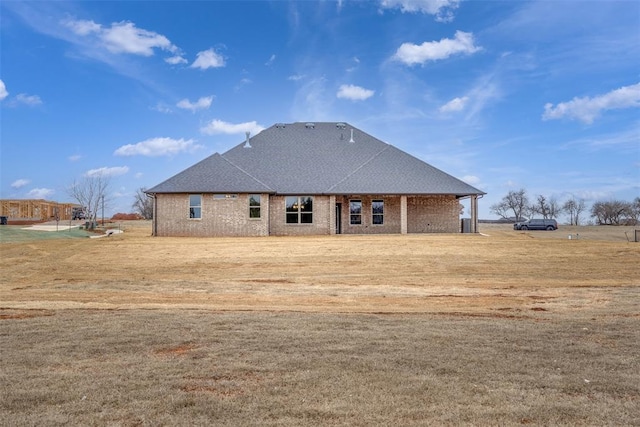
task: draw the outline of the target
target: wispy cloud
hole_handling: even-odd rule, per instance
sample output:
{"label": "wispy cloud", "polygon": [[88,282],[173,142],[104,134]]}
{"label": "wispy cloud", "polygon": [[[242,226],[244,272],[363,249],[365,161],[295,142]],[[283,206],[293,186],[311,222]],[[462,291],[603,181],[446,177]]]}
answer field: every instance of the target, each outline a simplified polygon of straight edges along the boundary
{"label": "wispy cloud", "polygon": [[460,113],[464,113],[464,117],[465,121],[472,123],[490,102],[500,98],[501,92],[495,73],[489,73],[480,77],[468,91],[462,96],[454,98],[443,105],[437,110],[443,114],[448,115]]}
{"label": "wispy cloud", "polygon": [[184,99],[178,102],[176,105],[178,108],[185,109],[195,112],[199,110],[208,109],[211,105],[213,100],[213,96],[203,97],[199,98],[196,102],[192,102],[187,99]]}
{"label": "wispy cloud", "polygon": [[224,57],[220,54],[216,52],[212,47],[210,49],[203,51],[197,53],[197,57],[195,61],[191,64],[190,68],[199,68],[203,70],[210,68],[218,68],[223,67],[226,65]]}
{"label": "wispy cloud", "polygon": [[465,96],[461,97],[457,97],[448,102],[440,107],[439,111],[443,113],[448,113],[459,112],[463,110],[466,106],[469,100],[469,96]]}
{"label": "wispy cloud", "polygon": [[178,154],[182,152],[192,152],[204,147],[194,143],[194,140],[176,139],[165,137],[158,137],[149,139],[133,144],[129,144],[122,146],[115,150],[114,155],[119,156],[134,156],[139,155],[151,157],[170,156]]}
{"label": "wispy cloud", "polygon": [[154,55],[154,49],[159,49],[174,53],[179,52],[178,48],[170,42],[168,38],[155,32],[136,27],[135,23],[125,21],[113,23],[108,28],[92,21],[82,20],[67,20],[62,22],[64,25],[77,35],[85,37],[96,37],[99,44],[110,52],[118,54],[123,53],[145,56],[150,56]]}
{"label": "wispy cloud", "polygon": [[45,199],[49,197],[55,193],[55,190],[47,188],[35,188],[31,190],[26,194],[26,198],[33,199]]}
{"label": "wispy cloud", "polygon": [[11,187],[17,189],[21,188],[29,184],[30,182],[30,180],[26,179],[19,179],[11,183]]}
{"label": "wispy cloud", "polygon": [[336,95],[338,98],[351,100],[354,101],[360,101],[365,100],[371,97],[375,94],[375,90],[366,89],[362,87],[354,85],[341,85]]}
{"label": "wispy cloud", "polygon": [[8,92],[6,89],[4,82],[0,79],[0,101],[4,99],[8,96],[9,93]]}
{"label": "wispy cloud", "polygon": [[75,19],[67,14],[68,8],[64,6],[62,2],[4,2],[3,5],[22,18],[35,32],[67,42],[73,49],[68,52],[68,56],[74,58],[87,58],[105,64],[123,76],[135,79],[158,90],[157,83],[150,79],[145,69],[141,68],[136,64],[124,59],[126,56],[137,57],[149,57],[160,51],[168,53],[170,57],[183,56],[182,51],[165,36],[156,32],[137,27],[135,23],[126,21],[118,22],[106,25],[90,20]]}
{"label": "wispy cloud", "polygon": [[90,177],[111,177],[125,175],[130,169],[126,166],[120,166],[116,167],[104,167],[88,170],[85,174],[85,176]]}
{"label": "wispy cloud", "polygon": [[164,61],[172,65],[176,65],[186,63],[188,63],[187,59],[180,55],[176,55],[168,58],[165,58]]}
{"label": "wispy cloud", "polygon": [[460,0],[382,0],[380,4],[382,9],[399,9],[404,13],[420,13],[434,15],[436,20],[442,22],[449,22],[453,20],[454,16],[454,12],[459,6]]}
{"label": "wispy cloud", "polygon": [[81,159],[82,157],[81,155],[75,154],[77,155],[72,155],[68,157],[68,160],[72,162],[75,162]]}
{"label": "wispy cloud", "polygon": [[272,66],[276,59],[276,55],[274,54],[272,54],[269,59],[265,64],[267,66]]}
{"label": "wispy cloud", "polygon": [[14,98],[10,100],[10,105],[13,106],[24,105],[34,107],[44,103],[38,95],[31,95],[20,93]]}
{"label": "wispy cloud", "polygon": [[591,124],[604,111],[617,109],[634,108],[640,107],[640,83],[623,87],[611,91],[605,94],[596,96],[592,98],[588,97],[576,97],[567,102],[562,102],[554,106],[552,103],[545,104],[542,120],[560,119],[566,117],[571,119],[575,119],[587,124]]}
{"label": "wispy cloud", "polygon": [[475,186],[480,184],[481,182],[480,178],[474,175],[466,175],[461,178],[461,180],[467,183],[467,184]]}
{"label": "wispy cloud", "polygon": [[444,38],[439,41],[424,42],[420,45],[409,43],[403,43],[398,49],[392,58],[393,59],[408,65],[423,64],[430,61],[442,60],[454,55],[467,54],[472,54],[481,50],[481,47],[475,45],[473,33],[460,31],[456,31],[454,39]]}
{"label": "wispy cloud", "polygon": [[150,109],[161,113],[168,114],[172,113],[173,112],[169,106],[162,102],[158,102],[155,106],[151,107],[150,108]]}
{"label": "wispy cloud", "polygon": [[205,126],[201,127],[200,131],[204,134],[208,135],[223,134],[241,134],[245,132],[250,132],[255,135],[265,129],[255,121],[235,124],[215,119],[214,119]]}

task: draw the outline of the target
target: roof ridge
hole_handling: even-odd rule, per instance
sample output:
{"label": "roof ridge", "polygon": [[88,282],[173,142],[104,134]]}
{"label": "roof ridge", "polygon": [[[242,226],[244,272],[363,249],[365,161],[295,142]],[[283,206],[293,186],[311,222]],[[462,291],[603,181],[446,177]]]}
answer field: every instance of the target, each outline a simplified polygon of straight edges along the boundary
{"label": "roof ridge", "polygon": [[327,192],[330,192],[334,188],[346,180],[372,161],[380,155],[391,147],[392,145],[384,143],[387,145],[383,149],[376,153],[351,172],[345,176],[340,180],[327,189]]}
{"label": "roof ridge", "polygon": [[257,182],[263,185],[273,191],[277,191],[270,186],[251,174],[228,159],[222,154],[220,154],[220,157],[237,169],[253,179]]}

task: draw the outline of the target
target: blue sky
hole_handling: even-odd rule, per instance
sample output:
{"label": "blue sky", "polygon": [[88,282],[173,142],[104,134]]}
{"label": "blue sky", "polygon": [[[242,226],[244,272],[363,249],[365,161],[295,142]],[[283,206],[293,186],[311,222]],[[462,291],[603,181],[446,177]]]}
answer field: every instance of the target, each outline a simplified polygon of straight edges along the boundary
{"label": "blue sky", "polygon": [[110,177],[109,212],[130,212],[136,188],[153,186],[215,152],[223,152],[244,140],[244,131],[257,132],[278,122],[345,121],[489,193],[480,202],[480,218],[493,218],[488,208],[511,190],[526,188],[531,197],[540,194],[563,201],[572,196],[588,201],[640,197],[640,1],[463,1],[459,0],[307,1],[147,1],[20,2],[9,0],[0,3],[0,115],[1,122],[0,197],[71,201],[67,189],[76,180],[99,173]]}

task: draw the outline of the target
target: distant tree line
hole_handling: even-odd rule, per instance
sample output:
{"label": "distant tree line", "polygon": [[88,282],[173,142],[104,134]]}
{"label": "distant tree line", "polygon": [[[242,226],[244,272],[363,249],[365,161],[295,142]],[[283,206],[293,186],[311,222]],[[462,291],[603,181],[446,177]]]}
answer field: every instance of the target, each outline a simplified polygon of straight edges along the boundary
{"label": "distant tree line", "polygon": [[546,219],[556,219],[562,214],[567,214],[570,225],[580,225],[584,222],[587,212],[597,225],[615,225],[636,224],[640,223],[640,197],[636,197],[632,202],[618,200],[596,201],[588,212],[587,207],[587,202],[583,199],[572,197],[562,203],[555,198],[542,195],[537,195],[531,200],[525,189],[516,190],[509,191],[501,200],[490,207],[491,212],[504,219],[516,221],[537,216]]}

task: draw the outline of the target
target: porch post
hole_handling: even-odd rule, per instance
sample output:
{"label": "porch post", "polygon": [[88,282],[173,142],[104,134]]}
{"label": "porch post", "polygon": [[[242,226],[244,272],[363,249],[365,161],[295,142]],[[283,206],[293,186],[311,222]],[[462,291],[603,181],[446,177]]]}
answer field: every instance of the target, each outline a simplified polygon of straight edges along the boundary
{"label": "porch post", "polygon": [[407,196],[405,195],[401,195],[400,205],[401,227],[400,233],[403,234],[407,234],[408,230],[407,223]]}
{"label": "porch post", "polygon": [[330,197],[329,195],[329,234],[331,235],[335,235],[336,233],[336,197],[335,195],[331,195]]}
{"label": "porch post", "polygon": [[477,195],[471,195],[470,199],[471,219],[471,233],[478,233],[478,206]]}

